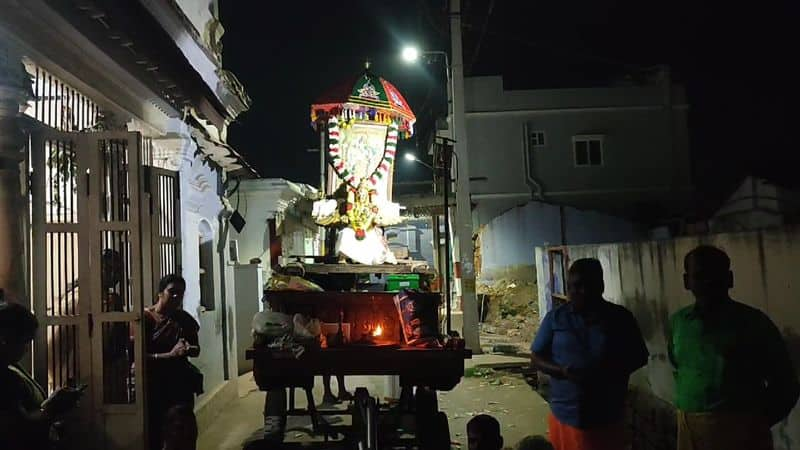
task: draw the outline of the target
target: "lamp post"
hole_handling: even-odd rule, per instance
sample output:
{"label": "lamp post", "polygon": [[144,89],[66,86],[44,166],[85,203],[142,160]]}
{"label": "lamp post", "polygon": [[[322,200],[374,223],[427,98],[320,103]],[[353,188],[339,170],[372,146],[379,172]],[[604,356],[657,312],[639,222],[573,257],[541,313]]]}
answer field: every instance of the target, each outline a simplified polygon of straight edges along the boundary
{"label": "lamp post", "polygon": [[[451,291],[451,281],[450,276],[451,266],[450,262],[451,258],[451,243],[449,222],[449,202],[451,179],[451,160],[453,140],[443,137],[437,137],[437,144],[441,145],[441,163],[438,170],[441,170],[443,179],[443,214],[445,247],[442,270],[443,284],[446,312],[446,333],[449,335],[452,330]],[[403,157],[410,162],[416,162],[432,170],[436,175],[437,169],[421,160],[411,153],[407,153]],[[437,241],[437,249],[439,244]]]}
{"label": "lamp post", "polygon": [[[456,181],[456,212],[454,220],[454,235],[457,239],[460,263],[461,297],[461,309],[463,321],[462,330],[467,346],[477,353],[481,352],[479,331],[477,302],[475,288],[474,252],[472,238],[473,233],[469,177],[469,158],[464,91],[463,59],[461,29],[461,0],[449,0],[451,50],[452,62],[445,51],[421,51],[411,48],[403,51],[404,60],[413,61],[424,55],[442,55],[444,59],[448,85],[447,91],[451,115],[450,128],[450,142],[442,148],[448,148],[455,144],[461,157],[456,160],[457,173],[461,174]],[[455,153],[445,149],[448,158]]]}
{"label": "lamp post", "polygon": [[[443,56],[446,79],[446,91],[448,106],[448,114],[451,118],[451,121],[454,121],[453,107],[454,95],[452,79],[452,73],[448,53],[440,50],[426,50],[422,51],[414,46],[406,46],[401,53],[402,59],[408,63],[415,63],[419,60],[421,56]],[[455,125],[451,122],[451,138],[455,140]]]}
{"label": "lamp post", "polygon": [[446,333],[450,336],[452,329],[452,313],[451,309],[452,297],[450,276],[451,266],[451,241],[450,222],[449,199],[451,180],[451,163],[452,145],[454,140],[442,137],[440,137],[441,151],[440,153],[442,161],[441,166],[443,178],[443,211],[445,243],[444,273],[445,301],[447,313],[446,318]]}
{"label": "lamp post", "polygon": [[[414,46],[406,46],[402,51],[401,56],[406,63],[415,63],[423,56],[439,56],[443,57],[446,80],[446,96],[447,96],[450,137],[436,136],[441,149],[441,164],[439,168],[442,172],[443,182],[443,216],[445,245],[443,271],[443,283],[446,312],[446,333],[450,334],[452,330],[451,307],[452,302],[451,269],[451,260],[452,256],[451,245],[450,210],[449,199],[452,180],[451,167],[453,151],[452,147],[456,140],[456,126],[454,102],[455,98],[454,86],[452,80],[452,72],[448,53],[440,50],[420,50]],[[405,158],[411,161],[416,161],[433,169],[434,168],[416,158],[414,154],[406,153]]]}

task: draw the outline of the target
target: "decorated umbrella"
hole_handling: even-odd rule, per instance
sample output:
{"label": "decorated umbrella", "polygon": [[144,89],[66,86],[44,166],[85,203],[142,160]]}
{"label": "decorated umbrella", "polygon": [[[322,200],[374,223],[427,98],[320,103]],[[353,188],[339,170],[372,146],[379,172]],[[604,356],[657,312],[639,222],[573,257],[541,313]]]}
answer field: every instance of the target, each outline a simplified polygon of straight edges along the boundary
{"label": "decorated umbrella", "polygon": [[411,137],[416,118],[405,99],[395,86],[386,80],[371,73],[368,62],[362,74],[337,86],[318,99],[311,107],[312,125],[327,131],[329,160],[336,175],[354,190],[363,179],[367,181],[382,194],[390,197],[391,187],[386,184],[391,178],[398,139]]}
{"label": "decorated umbrella", "polygon": [[405,99],[395,86],[386,80],[371,73],[368,64],[366,70],[356,78],[348,80],[330,91],[317,100],[311,107],[311,118],[314,125],[331,117],[347,120],[355,119],[386,124],[396,123],[401,133],[408,137],[413,134],[413,128],[416,118]]}

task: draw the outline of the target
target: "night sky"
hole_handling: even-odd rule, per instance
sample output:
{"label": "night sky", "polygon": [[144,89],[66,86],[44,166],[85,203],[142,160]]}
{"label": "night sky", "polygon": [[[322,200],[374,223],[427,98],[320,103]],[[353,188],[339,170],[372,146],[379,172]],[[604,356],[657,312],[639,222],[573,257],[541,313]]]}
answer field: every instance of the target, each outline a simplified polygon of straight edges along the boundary
{"label": "night sky", "polygon": [[[696,186],[701,192],[699,207],[719,201],[746,172],[761,175],[785,184],[800,185],[800,138],[798,134],[798,57],[800,2],[770,0],[746,3],[689,1],[645,2],[630,0],[557,1],[465,0],[464,20],[465,75],[504,75],[507,89],[522,89],[600,86],[625,79],[638,79],[656,64],[670,64],[674,80],[687,86],[690,106],[690,132]],[[253,107],[230,127],[229,140],[263,175],[316,184],[318,154],[305,150],[319,146],[319,139],[309,125],[309,105],[325,91],[363,70],[364,59],[372,60],[373,72],[396,84],[418,116],[421,132],[432,127],[432,119],[444,110],[442,66],[436,64],[409,66],[400,61],[398,54],[405,43],[416,42],[421,48],[450,50],[445,0],[299,1],[286,3],[222,0],[221,13],[226,30],[224,37],[224,66],[238,75],[253,100]],[[397,168],[397,181],[430,177],[421,166],[400,163]],[[414,139],[401,144],[401,148],[424,155]]]}

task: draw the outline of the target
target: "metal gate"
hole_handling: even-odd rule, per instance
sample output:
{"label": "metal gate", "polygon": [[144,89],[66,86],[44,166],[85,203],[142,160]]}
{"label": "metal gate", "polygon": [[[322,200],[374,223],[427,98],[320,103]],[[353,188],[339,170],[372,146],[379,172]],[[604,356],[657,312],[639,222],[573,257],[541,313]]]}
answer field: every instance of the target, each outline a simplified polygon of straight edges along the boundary
{"label": "metal gate", "polygon": [[[87,292],[81,302],[80,277],[89,272],[87,239],[80,238],[83,223],[87,221],[85,208],[79,207],[79,193],[85,193],[87,178],[78,176],[87,170],[85,158],[78,159],[79,134],[52,131],[41,132],[32,137],[31,148],[32,183],[31,187],[32,203],[32,282],[33,308],[40,325],[34,344],[34,376],[49,393],[62,386],[81,383],[91,384],[91,342],[89,322],[91,311]],[[76,417],[80,422],[75,429],[85,430],[91,421],[93,389],[89,389]],[[88,439],[87,435],[77,435],[76,440]]]}
{"label": "metal gate", "polygon": [[77,441],[91,448],[120,449],[143,449],[144,444],[143,364],[142,316],[144,299],[152,297],[151,290],[143,280],[150,277],[149,244],[142,234],[143,223],[141,211],[142,173],[140,154],[141,138],[137,133],[119,132],[69,133],[47,130],[33,135],[31,141],[32,193],[32,277],[34,310],[42,325],[34,346],[34,375],[50,392],[61,386],[82,383],[90,385],[76,418],[79,422]]}
{"label": "metal gate", "polygon": [[[179,183],[177,172],[155,167],[145,167],[148,201],[150,208],[150,230],[146,233],[151,236],[150,248],[153,255],[149,258],[152,262],[152,277],[153,283],[157,283],[163,276],[173,273],[181,274],[180,206]],[[154,286],[151,293],[158,289]]]}

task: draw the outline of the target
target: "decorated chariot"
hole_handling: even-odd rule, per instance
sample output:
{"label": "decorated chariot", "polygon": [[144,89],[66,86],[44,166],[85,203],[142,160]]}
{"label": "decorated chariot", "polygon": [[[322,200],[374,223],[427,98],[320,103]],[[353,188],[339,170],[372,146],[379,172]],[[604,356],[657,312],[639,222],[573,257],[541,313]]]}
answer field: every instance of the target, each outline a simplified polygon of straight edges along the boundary
{"label": "decorated chariot", "polygon": [[[275,346],[256,346],[247,353],[254,362],[254,376],[260,388],[269,392],[268,415],[283,417],[297,415],[312,415],[313,432],[325,439],[337,439],[361,450],[372,450],[401,447],[443,450],[451,448],[446,415],[438,410],[436,391],[454,389],[464,374],[464,360],[472,355],[457,337],[441,335],[439,324],[440,293],[423,291],[435,273],[426,266],[400,260],[389,250],[382,228],[402,221],[400,205],[392,201],[392,180],[398,141],[413,134],[415,117],[404,97],[390,82],[372,74],[368,67],[363,73],[325,95],[311,107],[311,121],[320,132],[327,149],[325,182],[312,213],[314,220],[331,235],[328,254],[309,264],[305,258],[289,264],[285,269],[320,284],[323,288],[314,292],[267,290],[264,295],[271,311],[310,318],[321,323],[321,336],[298,352]],[[310,393],[307,409],[295,408],[294,388],[312,389],[314,377],[318,376],[381,375],[398,377],[400,392],[397,398],[379,399],[360,386],[347,410],[317,408]],[[358,289],[355,279],[364,275],[386,277],[400,275],[418,279],[421,290],[395,291]],[[322,417],[348,414],[352,419],[349,424],[336,426]]]}

